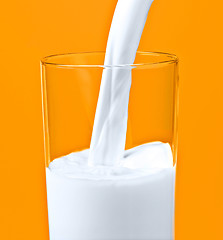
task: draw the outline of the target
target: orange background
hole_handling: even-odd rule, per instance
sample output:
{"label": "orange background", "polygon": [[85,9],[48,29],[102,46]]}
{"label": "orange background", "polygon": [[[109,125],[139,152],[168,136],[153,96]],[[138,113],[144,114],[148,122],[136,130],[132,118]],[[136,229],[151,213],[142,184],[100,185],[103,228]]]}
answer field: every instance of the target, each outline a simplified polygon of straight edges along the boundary
{"label": "orange background", "polygon": [[[45,186],[41,109],[41,95],[39,65],[39,61],[43,56],[56,53],[86,51],[105,50],[106,41],[114,9],[117,1],[113,0],[86,0],[82,1],[72,0],[57,1],[47,0],[15,0],[2,2],[0,10],[0,74],[1,78],[0,95],[0,107],[1,111],[0,126],[1,169],[0,178],[0,239],[9,240],[48,239],[48,231]],[[198,239],[205,240],[216,240],[223,239],[223,176],[222,172],[223,166],[223,81],[222,55],[223,51],[222,20],[223,3],[219,0],[208,1],[204,0],[171,0],[167,1],[155,0],[151,9],[140,44],[139,50],[161,51],[175,53],[180,57],[180,82],[179,157],[177,176],[176,207],[176,240]]]}

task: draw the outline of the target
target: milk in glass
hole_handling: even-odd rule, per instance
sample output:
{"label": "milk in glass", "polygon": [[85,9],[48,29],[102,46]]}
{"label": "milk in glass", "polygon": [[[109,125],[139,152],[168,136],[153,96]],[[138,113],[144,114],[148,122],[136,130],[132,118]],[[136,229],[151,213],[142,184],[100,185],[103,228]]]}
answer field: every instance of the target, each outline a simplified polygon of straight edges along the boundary
{"label": "milk in glass", "polygon": [[175,170],[171,148],[168,143],[158,142],[147,143],[125,151],[129,95],[131,84],[132,69],[136,53],[152,0],[118,0],[109,35],[107,46],[103,72],[95,117],[90,149],[72,153],[53,160],[46,169],[49,224],[51,240],[162,240],[170,240],[173,236],[174,194]]}

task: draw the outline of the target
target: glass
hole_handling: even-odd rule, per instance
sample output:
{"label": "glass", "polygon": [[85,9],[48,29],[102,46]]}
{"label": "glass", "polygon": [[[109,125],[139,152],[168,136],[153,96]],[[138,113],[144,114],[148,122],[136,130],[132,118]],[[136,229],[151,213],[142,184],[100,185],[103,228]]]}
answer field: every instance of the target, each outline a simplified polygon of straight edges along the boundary
{"label": "glass", "polygon": [[[44,138],[47,185],[48,211],[50,239],[55,240],[94,240],[126,239],[136,240],[173,239],[175,171],[177,159],[177,145],[178,87],[179,83],[178,74],[178,58],[173,54],[149,52],[137,52],[134,64],[129,65],[103,66],[105,52],[90,52],[88,53],[78,53],[64,54],[45,57],[41,62]],[[85,179],[80,176],[73,178],[71,169],[69,174],[63,175],[63,166],[58,160],[52,168],[50,164],[55,160],[71,153],[81,151],[90,147],[90,143],[101,79],[103,71],[113,71],[118,68],[127,71],[131,71],[132,79],[129,101],[126,141],[126,149],[130,149],[139,145],[153,142],[160,143],[166,143],[170,148],[173,168],[161,168],[155,164],[155,169],[149,176],[132,179],[99,179]],[[66,161],[72,166],[72,160],[67,156]],[[154,159],[159,155],[155,152]],[[143,206],[146,200],[147,206]],[[148,182],[143,184],[144,179]],[[58,170],[54,173],[54,168]]]}

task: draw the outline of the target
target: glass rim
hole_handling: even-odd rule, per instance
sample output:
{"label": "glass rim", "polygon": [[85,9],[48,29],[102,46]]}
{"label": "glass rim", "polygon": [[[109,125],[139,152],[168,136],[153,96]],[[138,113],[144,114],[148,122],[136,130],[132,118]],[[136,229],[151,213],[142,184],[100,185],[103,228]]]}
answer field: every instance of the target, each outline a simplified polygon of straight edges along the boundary
{"label": "glass rim", "polygon": [[52,66],[62,68],[128,68],[144,66],[144,67],[149,66],[147,67],[151,66],[163,64],[169,64],[178,63],[179,61],[178,57],[175,54],[162,52],[142,51],[137,51],[137,54],[148,56],[154,56],[159,57],[164,56],[167,58],[164,60],[159,60],[150,62],[146,62],[129,64],[108,65],[100,64],[66,64],[53,61],[51,60],[58,57],[74,55],[75,56],[79,55],[96,54],[105,54],[105,51],[91,51],[87,52],[81,52],[67,53],[55,54],[44,57],[40,60],[41,64],[45,66]]}

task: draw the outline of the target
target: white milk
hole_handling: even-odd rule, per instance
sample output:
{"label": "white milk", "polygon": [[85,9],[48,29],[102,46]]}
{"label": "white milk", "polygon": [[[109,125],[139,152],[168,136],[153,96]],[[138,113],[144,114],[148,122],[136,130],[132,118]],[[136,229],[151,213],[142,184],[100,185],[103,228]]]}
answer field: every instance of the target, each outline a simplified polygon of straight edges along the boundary
{"label": "white milk", "polygon": [[143,145],[126,151],[119,167],[102,166],[92,167],[88,166],[88,158],[89,150],[85,150],[81,152],[72,153],[68,155],[54,160],[46,170],[47,182],[48,204],[50,235],[50,240],[161,240],[172,240],[173,230],[174,194],[175,168],[173,166],[172,153],[169,144],[166,144],[157,142]]}
{"label": "white milk", "polygon": [[[89,164],[92,165],[117,165],[123,155],[125,146],[128,111],[129,94],[131,83],[131,67],[126,68],[114,67],[112,69],[106,68],[103,72],[100,89],[91,141]],[[149,9],[153,0],[119,0],[117,4],[113,18],[108,40],[104,65],[110,65],[112,66],[126,64],[133,64],[142,33],[146,20]]]}
{"label": "white milk", "polygon": [[90,149],[70,154],[54,160],[46,170],[50,236],[50,240],[172,240],[173,230],[174,193],[175,169],[173,162],[172,153],[169,145],[160,142],[145,144],[124,152],[127,125],[129,93],[131,84],[131,67],[108,67],[112,65],[133,64],[143,29],[152,0],[119,0],[114,15],[108,41],[105,59],[105,65],[110,65],[103,71],[103,72]]}

